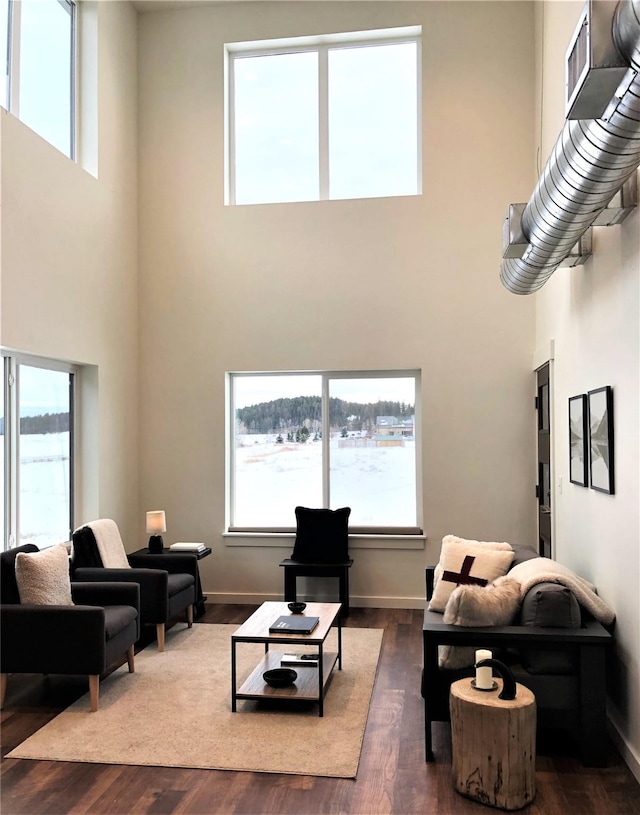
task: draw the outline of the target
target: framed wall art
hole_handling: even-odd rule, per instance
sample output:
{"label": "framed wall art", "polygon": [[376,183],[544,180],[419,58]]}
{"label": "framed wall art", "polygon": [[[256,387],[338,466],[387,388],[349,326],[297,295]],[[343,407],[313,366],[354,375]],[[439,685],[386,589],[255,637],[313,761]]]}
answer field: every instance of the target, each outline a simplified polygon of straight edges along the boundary
{"label": "framed wall art", "polygon": [[570,482],[584,487],[588,487],[588,456],[587,441],[588,435],[587,412],[587,397],[585,393],[569,398],[569,432]]}
{"label": "framed wall art", "polygon": [[609,494],[614,494],[614,444],[613,421],[613,390],[609,385],[588,392],[588,416],[590,463],[590,488]]}

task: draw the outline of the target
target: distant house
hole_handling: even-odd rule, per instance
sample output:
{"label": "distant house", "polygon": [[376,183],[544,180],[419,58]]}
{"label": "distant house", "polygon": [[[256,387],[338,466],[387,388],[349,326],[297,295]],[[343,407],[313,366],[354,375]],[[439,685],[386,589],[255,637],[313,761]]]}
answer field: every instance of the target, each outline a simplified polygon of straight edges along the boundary
{"label": "distant house", "polygon": [[415,415],[408,417],[398,418],[394,416],[376,416],[376,433],[374,438],[378,446],[400,446],[404,445],[405,439],[414,439],[414,433]]}

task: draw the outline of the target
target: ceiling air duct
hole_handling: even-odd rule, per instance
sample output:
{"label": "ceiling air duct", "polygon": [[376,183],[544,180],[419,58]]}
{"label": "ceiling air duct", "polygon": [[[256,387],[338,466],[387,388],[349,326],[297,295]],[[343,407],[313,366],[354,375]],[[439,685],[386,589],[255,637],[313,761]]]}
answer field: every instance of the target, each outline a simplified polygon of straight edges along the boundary
{"label": "ceiling air duct", "polygon": [[539,290],[560,265],[580,265],[591,253],[591,226],[620,223],[637,203],[636,170],[640,164],[640,0],[621,0],[616,7],[606,0],[589,0],[567,53],[567,101],[568,117],[528,203],[510,205],[503,229],[503,258],[500,277],[505,287],[515,294],[529,294]]}

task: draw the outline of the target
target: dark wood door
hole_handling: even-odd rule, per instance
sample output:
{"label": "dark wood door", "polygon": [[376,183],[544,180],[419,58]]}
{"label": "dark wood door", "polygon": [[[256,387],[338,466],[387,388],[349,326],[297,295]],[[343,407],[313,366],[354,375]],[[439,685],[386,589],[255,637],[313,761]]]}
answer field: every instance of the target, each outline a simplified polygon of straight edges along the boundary
{"label": "dark wood door", "polygon": [[536,372],[537,380],[537,395],[536,399],[537,425],[538,429],[537,438],[538,482],[536,488],[538,511],[539,555],[545,557],[552,557],[552,504],[550,446],[550,392],[549,365],[546,364]]}

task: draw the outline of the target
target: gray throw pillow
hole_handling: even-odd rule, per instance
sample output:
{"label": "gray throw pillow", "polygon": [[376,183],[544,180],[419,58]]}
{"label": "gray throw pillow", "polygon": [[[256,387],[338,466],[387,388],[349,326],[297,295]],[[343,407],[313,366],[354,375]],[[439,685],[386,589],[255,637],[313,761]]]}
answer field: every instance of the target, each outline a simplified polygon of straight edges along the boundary
{"label": "gray throw pillow", "polygon": [[[581,626],[581,615],[580,606],[573,592],[567,587],[558,583],[546,582],[537,584],[530,588],[523,599],[520,615],[520,625],[550,628],[577,628]],[[576,670],[574,654],[560,650],[547,650],[520,648],[520,663],[531,674],[545,675],[549,674],[560,675],[572,675]]]}

